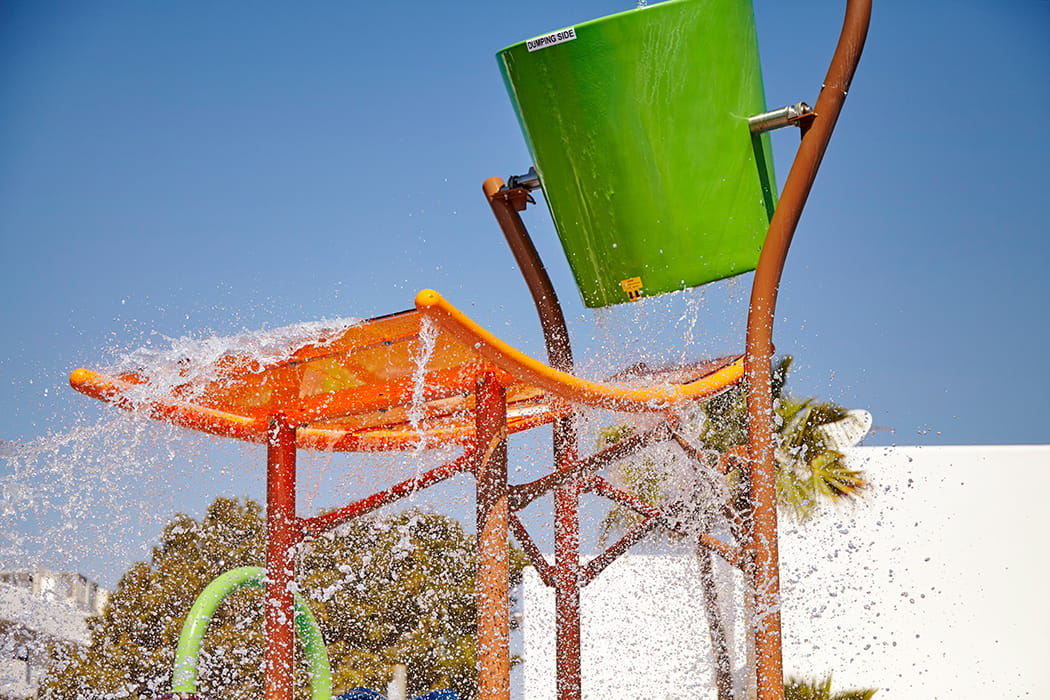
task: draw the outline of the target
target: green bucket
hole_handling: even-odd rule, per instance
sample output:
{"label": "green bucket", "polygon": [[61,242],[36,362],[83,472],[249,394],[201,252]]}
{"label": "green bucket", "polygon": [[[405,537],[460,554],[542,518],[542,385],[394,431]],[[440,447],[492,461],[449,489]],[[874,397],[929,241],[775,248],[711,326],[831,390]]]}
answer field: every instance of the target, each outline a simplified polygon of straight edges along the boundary
{"label": "green bucket", "polygon": [[690,287],[754,270],[775,203],[775,181],[768,135],[752,138],[746,119],[765,110],[754,17],[749,0],[670,0],[569,27],[507,47],[497,57],[537,169],[558,234],[587,307],[599,307]]}

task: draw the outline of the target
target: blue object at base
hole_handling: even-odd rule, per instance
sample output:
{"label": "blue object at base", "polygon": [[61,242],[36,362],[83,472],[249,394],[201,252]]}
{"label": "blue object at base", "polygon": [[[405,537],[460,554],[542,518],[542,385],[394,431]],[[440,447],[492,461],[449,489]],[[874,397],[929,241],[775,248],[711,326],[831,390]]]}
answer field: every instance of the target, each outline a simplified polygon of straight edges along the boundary
{"label": "blue object at base", "polygon": [[[354,688],[346,693],[335,696],[335,700],[386,700],[385,696],[376,691],[366,688]],[[411,700],[459,700],[458,694],[452,689],[438,689],[416,697]]]}

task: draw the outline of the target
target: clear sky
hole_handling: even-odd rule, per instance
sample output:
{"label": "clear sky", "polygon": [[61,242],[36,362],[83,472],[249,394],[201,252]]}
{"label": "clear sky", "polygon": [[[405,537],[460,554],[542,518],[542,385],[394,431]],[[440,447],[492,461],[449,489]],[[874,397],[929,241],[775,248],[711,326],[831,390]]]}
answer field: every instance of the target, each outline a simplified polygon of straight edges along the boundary
{"label": "clear sky", "polygon": [[[112,350],[189,334],[228,333],[321,318],[375,315],[409,307],[418,288],[435,287],[485,325],[537,355],[542,347],[532,304],[479,190],[486,176],[522,173],[531,163],[496,65],[495,51],[518,40],[633,7],[634,0],[534,0],[524,3],[438,2],[35,2],[12,0],[0,4],[0,407],[0,441],[22,441],[65,428],[79,413],[105,410],[71,391],[66,382],[70,369],[99,364]],[[1050,3],[1046,0],[877,0],[864,57],[789,256],[777,319],[776,346],[798,358],[790,389],[870,410],[880,428],[866,444],[1029,444],[1049,441],[1044,352],[1050,344],[1047,273],[1050,268],[1050,228],[1045,217],[1050,107]],[[843,15],[836,2],[756,0],[755,7],[769,107],[816,99]],[[553,274],[583,354],[612,351],[589,337],[593,314],[582,307],[543,205],[524,215]],[[780,179],[787,173],[798,133],[787,129],[773,135]]]}
{"label": "clear sky", "polygon": [[[495,51],[522,38],[632,7],[634,0],[536,1],[525,3],[269,3],[7,2],[0,6],[0,299],[0,440],[25,440],[61,423],[68,406],[84,401],[65,387],[69,369],[96,362],[107,348],[134,344],[150,336],[233,331],[333,316],[368,316],[408,307],[417,288],[433,287],[535,353],[540,349],[533,308],[478,189],[484,177],[522,172],[531,164],[493,58]],[[1046,0],[876,1],[866,52],[788,260],[776,334],[778,348],[799,358],[792,389],[871,410],[880,431],[868,443],[1042,443],[1050,439],[1042,355],[1050,340],[1046,284],[1050,247],[1045,178],[1050,108],[1050,4]],[[842,16],[832,2],[758,2],[756,12],[769,106],[815,100]],[[541,204],[525,214],[573,322],[587,319]],[[784,178],[797,135],[775,132],[779,177]]]}

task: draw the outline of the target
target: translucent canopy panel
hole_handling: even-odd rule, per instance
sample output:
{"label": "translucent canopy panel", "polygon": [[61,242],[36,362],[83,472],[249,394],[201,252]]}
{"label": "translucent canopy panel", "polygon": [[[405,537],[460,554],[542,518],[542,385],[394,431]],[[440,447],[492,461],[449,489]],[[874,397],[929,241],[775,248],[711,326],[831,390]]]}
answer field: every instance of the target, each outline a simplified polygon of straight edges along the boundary
{"label": "translucent canopy panel", "polygon": [[315,328],[296,333],[247,335],[232,339],[226,350],[153,363],[147,368],[105,374],[81,368],[71,373],[70,384],[81,393],[163,420],[207,433],[253,441],[265,441],[271,417],[279,415],[296,428],[298,446],[315,449],[367,451],[412,448],[421,445],[473,443],[475,432],[475,384],[479,373],[491,373],[506,391],[508,431],[512,433],[552,422],[576,404],[625,411],[659,411],[716,393],[743,377],[743,360],[738,356],[660,369],[638,368],[610,382],[595,382],[558,371],[518,351],[481,327],[432,290],[424,290],[416,296],[416,309],[333,328]]}
{"label": "translucent canopy panel", "polygon": [[467,346],[428,324],[418,311],[413,310],[360,322],[311,337],[291,338],[285,348],[269,346],[263,354],[249,336],[242,339],[245,349],[228,351],[204,366],[185,360],[173,372],[171,367],[154,367],[152,373],[130,372],[110,376],[80,368],[71,375],[71,385],[81,392],[135,410],[145,410],[154,417],[209,433],[255,441],[264,441],[270,415],[282,414],[298,429],[298,441],[301,447],[335,450],[405,449],[426,442],[469,442],[473,437],[474,382],[479,371],[496,372],[508,395],[508,429],[512,432],[552,421],[556,414],[548,405],[543,391],[517,380],[485,362]]}

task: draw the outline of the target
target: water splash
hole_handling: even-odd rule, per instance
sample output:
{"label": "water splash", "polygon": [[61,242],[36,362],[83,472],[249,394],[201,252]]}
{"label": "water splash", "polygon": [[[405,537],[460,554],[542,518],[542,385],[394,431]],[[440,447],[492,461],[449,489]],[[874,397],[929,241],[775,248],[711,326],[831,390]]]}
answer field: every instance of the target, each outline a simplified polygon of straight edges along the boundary
{"label": "water splash", "polygon": [[705,290],[701,287],[693,294],[688,297],[685,308],[675,324],[680,327],[684,327],[679,361],[683,362],[689,359],[688,355],[691,348],[695,347],[696,339],[695,334],[699,321],[700,313],[706,308],[706,301]]}
{"label": "water splash", "polygon": [[[262,447],[215,438],[92,402],[87,414],[99,418],[78,418],[69,426],[27,442],[2,444],[0,456],[6,464],[0,480],[0,559],[7,568],[76,568],[105,582],[142,553],[177,508],[201,508],[218,493],[262,495]],[[341,336],[357,319],[321,320],[236,335],[166,338],[133,350],[113,349],[101,364],[112,374],[136,372],[149,377],[150,382],[129,388],[128,395],[135,402],[148,402],[171,395],[177,386],[183,399],[194,400],[216,378],[224,365],[233,362],[250,370],[284,358],[304,345],[325,346]],[[311,502],[325,477],[323,465],[310,495]]]}
{"label": "water splash", "polygon": [[427,367],[434,351],[439,333],[438,329],[429,318],[423,317],[420,323],[419,341],[412,359],[414,366],[412,377],[413,383],[412,399],[407,414],[410,426],[420,436],[415,449],[416,456],[428,446],[425,431],[426,396],[425,395]]}
{"label": "water splash", "polygon": [[85,420],[64,431],[49,434],[28,442],[5,445],[5,475],[0,478],[0,557],[6,568],[32,569],[38,566],[67,570],[72,566],[105,582],[116,577],[118,569],[144,552],[147,543],[173,513],[177,502],[183,507],[194,501],[194,488],[216,488],[235,474],[224,465],[218,472],[202,437],[131,414],[114,411],[95,421]]}
{"label": "water splash", "polygon": [[166,339],[169,347],[160,348],[147,346],[120,355],[108,369],[115,374],[138,373],[149,376],[150,382],[132,387],[127,393],[134,402],[145,401],[170,396],[178,387],[186,399],[200,398],[200,393],[209,383],[219,379],[222,369],[234,363],[239,367],[257,371],[267,364],[285,359],[297,350],[307,345],[324,347],[340,337],[348,328],[361,321],[355,317],[301,323],[287,326],[226,336],[187,336]]}

